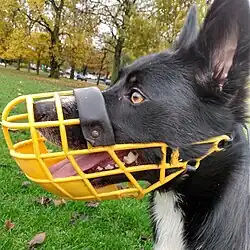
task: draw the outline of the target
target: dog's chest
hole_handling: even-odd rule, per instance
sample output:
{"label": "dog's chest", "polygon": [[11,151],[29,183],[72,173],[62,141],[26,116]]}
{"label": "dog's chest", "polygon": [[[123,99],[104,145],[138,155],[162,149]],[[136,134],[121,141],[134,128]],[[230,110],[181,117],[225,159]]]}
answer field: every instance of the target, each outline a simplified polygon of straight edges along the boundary
{"label": "dog's chest", "polygon": [[162,193],[156,192],[153,201],[153,206],[152,210],[153,214],[153,218],[156,225],[156,240],[154,250],[184,250],[185,246],[183,236],[184,228],[183,215],[180,209],[176,207],[176,203],[178,200],[178,198],[174,192]]}

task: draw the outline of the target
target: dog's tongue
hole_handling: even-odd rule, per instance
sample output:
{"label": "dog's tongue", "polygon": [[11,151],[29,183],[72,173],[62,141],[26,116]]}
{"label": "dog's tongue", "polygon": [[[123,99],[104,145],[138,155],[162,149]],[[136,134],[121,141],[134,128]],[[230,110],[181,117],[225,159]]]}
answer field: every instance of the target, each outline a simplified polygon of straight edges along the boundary
{"label": "dog's tongue", "polygon": [[[115,164],[109,154],[105,152],[101,152],[103,153],[98,153],[83,155],[78,155],[74,157],[77,163],[84,172],[89,170],[92,168],[100,166],[107,166],[108,164],[115,165]],[[76,171],[68,159],[65,159],[50,167],[50,171],[54,178],[61,178],[73,176],[77,175]],[[123,156],[119,153],[119,158]]]}

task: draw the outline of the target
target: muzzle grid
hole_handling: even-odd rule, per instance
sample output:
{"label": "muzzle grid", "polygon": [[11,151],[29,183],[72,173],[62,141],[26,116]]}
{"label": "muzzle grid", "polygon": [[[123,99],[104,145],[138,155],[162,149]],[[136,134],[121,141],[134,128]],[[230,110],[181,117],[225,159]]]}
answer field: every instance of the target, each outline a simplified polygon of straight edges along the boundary
{"label": "muzzle grid", "polygon": [[[72,95],[73,91],[64,91],[23,96],[16,98],[7,105],[2,115],[2,126],[4,135],[11,155],[28,178],[37,183],[46,190],[59,196],[67,199],[76,200],[96,200],[119,199],[129,197],[142,198],[148,193],[165,184],[186,171],[188,165],[188,161],[183,162],[179,158],[179,150],[173,150],[169,162],[166,158],[168,145],[160,142],[133,144],[117,144],[109,146],[101,146],[75,150],[70,149],[68,145],[66,126],[79,125],[80,119],[64,119],[63,110],[60,97],[65,96]],[[126,166],[119,157],[117,152],[129,150],[149,149],[150,148],[160,148],[163,156],[160,164],[144,164],[140,165]],[[99,172],[86,173],[82,170],[75,158],[76,156],[93,154],[107,152],[110,157],[118,168]],[[34,101],[38,99],[44,99],[47,98],[53,98],[56,107],[57,117],[57,121],[46,121],[36,122],[34,116]],[[50,152],[47,148],[45,143],[46,139],[39,134],[38,129],[49,127],[58,127],[60,132],[61,142],[61,150],[57,152]],[[95,187],[91,181],[96,178],[108,177],[118,175],[125,175],[129,184],[126,188],[121,189],[115,184],[109,185],[102,187]],[[54,177],[50,170],[51,167],[67,158],[74,169],[77,175],[68,177],[58,178]],[[198,168],[201,160],[214,152],[218,152],[222,150],[218,145],[223,140],[230,141],[229,136],[224,135],[205,141],[194,144],[211,144],[211,147],[206,154],[199,158],[194,159],[196,163],[194,167]],[[149,171],[154,170],[159,171],[159,179],[155,182],[144,188],[133,174],[140,171]],[[24,130],[29,130],[31,135],[30,139],[24,140],[13,144],[10,134],[11,129]],[[10,113],[14,107],[22,103],[26,103],[27,113],[12,115]],[[175,169],[175,173],[167,174],[168,169]]]}

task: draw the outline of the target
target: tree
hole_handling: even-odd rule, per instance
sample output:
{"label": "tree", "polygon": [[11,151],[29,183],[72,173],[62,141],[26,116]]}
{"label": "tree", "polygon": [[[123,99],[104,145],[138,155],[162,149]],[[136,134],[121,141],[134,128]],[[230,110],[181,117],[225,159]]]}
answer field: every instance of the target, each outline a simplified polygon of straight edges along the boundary
{"label": "tree", "polygon": [[64,55],[65,61],[67,61],[69,64],[71,68],[71,72],[70,77],[72,80],[74,77],[74,72],[76,68],[80,68],[87,60],[88,59],[91,47],[91,41],[89,41],[88,37],[84,36],[86,35],[82,33],[75,33],[68,36],[65,41],[64,51]]}
{"label": "tree", "polygon": [[[185,18],[189,9],[194,2],[195,1],[177,0],[156,0],[154,1],[145,1],[142,3],[137,0],[133,13],[127,23],[126,30],[125,39],[123,48],[122,59],[123,62],[130,62],[141,56],[151,53],[162,51],[170,47],[178,35],[184,23]],[[199,18],[200,22],[204,17],[208,6],[205,0],[195,0],[199,10]]]}
{"label": "tree", "polygon": [[149,13],[138,13],[131,18],[124,46],[124,52],[130,60],[128,61],[134,60],[139,57],[151,53],[156,52],[161,50],[161,40],[160,33],[156,32],[158,24],[157,20]]}
{"label": "tree", "polygon": [[107,57],[108,51],[104,49],[103,51],[102,49],[102,54],[100,62],[100,66],[98,74],[97,85],[99,85],[101,75],[103,70],[104,70],[105,62],[105,61]]}
{"label": "tree", "polygon": [[5,53],[5,59],[13,60],[17,60],[17,70],[20,70],[20,65],[22,60],[27,58],[29,53],[29,50],[27,46],[28,42],[28,38],[27,34],[24,30],[14,29],[12,33],[9,37],[8,42],[8,47]]}
{"label": "tree", "polygon": [[203,19],[208,7],[207,0],[167,0],[169,1],[163,0],[155,0],[155,4],[154,8],[153,15],[158,23],[156,31],[161,35],[161,39],[165,42],[165,48],[169,47],[174,41],[178,35],[184,23],[185,18],[188,11],[192,4],[196,3],[199,11],[199,22]]}
{"label": "tree", "polygon": [[30,35],[28,43],[28,46],[30,50],[30,54],[29,57],[31,61],[34,60],[35,60],[36,64],[36,72],[38,76],[39,74],[39,70],[42,62],[47,64],[49,60],[49,50],[50,42],[49,35],[45,32],[32,32]]}
{"label": "tree", "polygon": [[[58,78],[60,66],[66,62],[71,68],[71,78],[74,74],[75,69],[83,68],[85,73],[87,68],[99,73],[110,72],[111,61],[113,61],[112,70],[112,79],[115,80],[120,66],[130,62],[140,56],[163,50],[169,47],[178,34],[182,26],[187,12],[194,0],[115,0],[109,1],[97,0],[0,0],[1,7],[0,12],[1,17],[0,24],[0,57],[17,60],[20,66],[21,60],[35,61],[39,72],[39,66],[41,62],[47,62],[49,58],[51,68],[50,77]],[[199,10],[199,19],[202,20],[210,1],[204,0],[196,0]],[[108,31],[101,34],[96,30],[100,22],[108,27]]]}
{"label": "tree", "polygon": [[1,9],[0,10],[1,19],[0,22],[0,56],[6,60],[9,59],[18,61],[18,65],[17,69],[20,70],[20,63],[22,59],[26,57],[28,52],[26,44],[27,40],[27,36],[33,24],[29,22],[26,18],[18,12],[19,4],[14,0],[6,1],[0,0]]}
{"label": "tree", "polygon": [[107,3],[102,3],[103,1],[100,2],[101,6],[101,19],[102,23],[103,23],[109,27],[110,36],[107,36],[107,40],[105,41],[108,45],[107,50],[111,51],[114,55],[113,61],[112,80],[114,81],[116,78],[120,67],[121,61],[122,52],[124,48],[125,39],[129,24],[130,19],[134,12],[135,12],[137,0],[117,0]]}
{"label": "tree", "polygon": [[50,64],[51,70],[49,76],[55,78],[59,78],[59,73],[60,67],[63,62],[63,44],[65,40],[67,35],[69,35],[71,31],[68,27],[69,25],[71,28],[71,20],[72,14],[77,8],[80,12],[77,14],[84,16],[88,16],[92,13],[91,10],[93,6],[90,0],[29,0],[19,0],[20,4],[20,11],[26,15],[32,22],[36,22],[40,27],[49,34],[50,38]]}
{"label": "tree", "polygon": [[[140,0],[115,0],[111,2],[100,1],[101,15],[100,13],[101,21],[110,29],[104,36],[105,49],[114,54],[113,63],[112,80],[114,81],[117,76],[118,71],[122,62],[133,60],[138,57],[150,53],[160,51],[169,47],[177,36],[184,22],[188,10],[194,2],[193,0]],[[198,3],[198,7],[201,7],[201,19],[207,8],[206,0],[197,0]]]}
{"label": "tree", "polygon": [[71,10],[68,15],[68,23],[65,32],[67,35],[64,42],[64,58],[66,62],[70,65],[71,69],[70,78],[73,79],[74,77],[74,73],[76,68],[80,68],[84,64],[86,64],[91,52],[92,52],[93,43],[92,38],[96,35],[97,31],[97,26],[99,21],[95,16],[90,13],[87,15],[83,15],[82,12],[89,12],[85,9],[81,9],[88,6],[84,5],[76,5],[71,7]]}
{"label": "tree", "polygon": [[34,22],[40,25],[50,36],[50,61],[51,71],[49,76],[53,78],[59,78],[59,72],[61,61],[61,42],[60,37],[63,33],[64,22],[63,21],[63,14],[65,6],[65,0],[55,1],[57,0],[29,0],[31,1],[25,0],[20,1],[20,11],[28,17],[30,21]]}

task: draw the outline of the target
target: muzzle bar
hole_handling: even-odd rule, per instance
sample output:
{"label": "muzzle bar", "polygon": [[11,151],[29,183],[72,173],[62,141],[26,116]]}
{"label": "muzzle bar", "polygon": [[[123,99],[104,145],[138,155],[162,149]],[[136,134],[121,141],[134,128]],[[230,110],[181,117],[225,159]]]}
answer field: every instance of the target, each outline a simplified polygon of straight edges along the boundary
{"label": "muzzle bar", "polygon": [[[190,171],[189,162],[181,160],[179,156],[179,149],[173,149],[170,159],[167,160],[167,149],[169,146],[163,142],[138,143],[126,144],[115,144],[114,134],[109,117],[107,113],[103,96],[99,89],[93,87],[84,89],[75,89],[74,93],[76,100],[80,118],[70,119],[66,119],[63,115],[63,108],[60,101],[62,96],[72,96],[72,91],[36,94],[32,95],[21,96],[11,101],[2,112],[2,125],[3,133],[11,155],[21,169],[30,180],[38,184],[47,191],[55,194],[66,199],[77,200],[108,200],[121,199],[131,197],[138,199],[144,197],[148,193],[164,185],[184,173]],[[161,150],[162,154],[162,158],[161,162],[145,163],[140,163],[133,162],[130,166],[126,165],[122,158],[119,158],[119,152],[156,148]],[[36,100],[43,100],[51,97],[55,102],[58,120],[51,120],[36,122],[34,118],[34,114],[33,105]],[[82,164],[81,161],[94,154],[102,154],[109,155],[116,167],[107,169],[100,171],[89,172],[84,168],[89,162]],[[94,146],[87,149],[72,149],[68,147],[68,138],[66,132],[68,126],[77,126],[81,124],[82,132],[86,140]],[[223,151],[223,142],[231,140],[226,134],[203,141],[191,143],[194,144],[209,144],[210,147],[206,153],[198,158],[192,159],[195,163],[191,170],[193,171],[199,167],[202,160],[213,153]],[[53,131],[60,131],[61,147],[55,147],[39,134],[39,129],[53,128]],[[121,189],[119,185],[113,184],[109,184],[102,186],[95,185],[95,180],[101,179],[105,177],[111,178],[120,175],[125,177],[125,186]],[[159,174],[159,178],[155,179],[152,183],[145,185],[136,178],[136,174],[151,171],[155,171]],[[56,176],[54,171],[58,168],[64,171],[68,168],[70,175]],[[15,137],[11,134],[15,130]],[[174,168],[175,172],[171,172]]]}
{"label": "muzzle bar", "polygon": [[84,88],[74,89],[74,94],[76,101],[79,114],[80,123],[83,135],[86,140],[93,146],[105,146],[114,145],[115,143],[114,135],[112,127],[106,108],[105,101],[101,92],[97,87],[90,87],[88,88]]}

